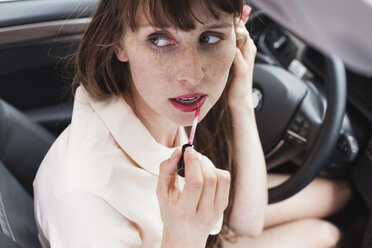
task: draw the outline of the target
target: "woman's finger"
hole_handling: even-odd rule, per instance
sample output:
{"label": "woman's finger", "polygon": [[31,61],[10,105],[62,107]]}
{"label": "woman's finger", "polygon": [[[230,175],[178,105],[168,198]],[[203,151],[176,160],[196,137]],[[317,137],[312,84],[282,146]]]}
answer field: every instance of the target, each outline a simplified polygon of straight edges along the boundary
{"label": "woman's finger", "polygon": [[226,208],[228,204],[231,178],[230,174],[227,170],[216,169],[216,174],[218,178],[217,183],[215,201],[214,205],[218,207],[221,208],[216,210],[222,212],[226,209]]}
{"label": "woman's finger", "polygon": [[161,197],[161,198],[168,197],[168,195],[171,191],[171,190],[175,185],[175,181],[177,173],[177,168],[178,162],[181,156],[181,153],[179,149],[176,149],[168,160],[163,161],[160,166],[159,171],[159,175],[157,188],[157,192],[158,198]]}
{"label": "woman's finger", "polygon": [[247,70],[246,66],[246,62],[244,58],[240,49],[237,49],[235,54],[234,61],[234,75],[239,78],[240,76],[245,74]]}
{"label": "woman's finger", "polygon": [[257,48],[256,47],[253,41],[250,36],[248,31],[245,26],[241,21],[236,27],[236,32],[237,46],[240,50],[241,51],[244,58],[247,59],[254,61],[255,56]]}
{"label": "woman's finger", "polygon": [[250,38],[249,38],[246,45],[246,48],[242,50],[243,49],[236,49],[236,53],[234,59],[234,75],[238,75],[241,73],[245,73],[249,71],[252,71],[257,49],[252,39]]}
{"label": "woman's finger", "polygon": [[203,187],[204,182],[202,173],[201,169],[200,160],[197,155],[195,150],[191,147],[187,147],[184,154],[185,168],[185,184],[179,200],[179,204],[183,209],[186,215],[190,215],[195,213],[198,205]]}
{"label": "woman's finger", "polygon": [[256,54],[257,49],[255,45],[253,40],[248,36],[247,43],[246,41],[245,48],[243,54],[244,58],[250,63],[254,62],[254,61]]}
{"label": "woman's finger", "polygon": [[204,184],[200,199],[199,204],[197,208],[197,212],[200,212],[201,214],[205,214],[209,212],[214,208],[213,204],[214,206],[216,192],[217,180],[217,176],[215,172],[215,168],[211,161],[205,157],[203,157],[201,165],[202,172],[203,174]]}
{"label": "woman's finger", "polygon": [[244,24],[243,24],[241,20],[236,26],[236,36],[237,46],[242,52],[244,54],[246,48],[246,44],[249,37],[249,34]]}

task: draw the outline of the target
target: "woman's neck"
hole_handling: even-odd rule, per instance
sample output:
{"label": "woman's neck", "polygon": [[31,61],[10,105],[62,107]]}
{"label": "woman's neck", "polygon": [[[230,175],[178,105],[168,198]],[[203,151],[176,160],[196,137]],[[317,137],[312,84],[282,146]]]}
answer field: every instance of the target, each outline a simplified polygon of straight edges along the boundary
{"label": "woman's neck", "polygon": [[168,147],[174,147],[177,143],[177,137],[179,126],[178,126],[154,111],[143,101],[135,101],[128,89],[123,95],[124,99],[132,109],[135,114],[158,143],[162,144]]}

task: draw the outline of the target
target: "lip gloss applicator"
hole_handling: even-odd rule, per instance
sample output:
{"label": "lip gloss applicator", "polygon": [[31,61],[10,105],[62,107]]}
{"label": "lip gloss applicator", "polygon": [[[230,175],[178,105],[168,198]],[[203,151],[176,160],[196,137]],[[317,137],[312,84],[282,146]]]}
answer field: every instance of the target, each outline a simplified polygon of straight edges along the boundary
{"label": "lip gloss applicator", "polygon": [[183,145],[182,148],[182,153],[181,158],[178,164],[177,172],[179,176],[184,177],[185,166],[184,161],[184,152],[187,147],[192,147],[193,149],[193,142],[195,135],[198,119],[200,112],[200,108],[199,108],[195,110],[195,115],[189,138],[189,142],[188,143]]}

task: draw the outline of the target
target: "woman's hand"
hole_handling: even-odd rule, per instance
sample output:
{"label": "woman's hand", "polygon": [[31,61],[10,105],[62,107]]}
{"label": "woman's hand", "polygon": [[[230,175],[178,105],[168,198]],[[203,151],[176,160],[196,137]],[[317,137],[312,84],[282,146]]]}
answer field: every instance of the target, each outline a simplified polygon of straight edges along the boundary
{"label": "woman's hand", "polygon": [[229,93],[228,104],[231,109],[242,107],[246,108],[247,102],[253,110],[252,95],[253,67],[257,49],[253,41],[250,37],[248,32],[243,22],[239,21],[236,25],[236,33],[237,47],[233,66],[233,71],[234,75],[233,80],[231,84]]}
{"label": "woman's hand", "polygon": [[176,171],[178,162],[181,156],[181,151],[178,149],[173,153],[171,158],[163,162],[160,166],[157,193],[162,219],[164,226],[162,247],[205,247],[208,236],[210,232],[214,227],[228,204],[230,181],[230,175],[228,171],[215,168],[211,161],[197,152],[193,148],[187,147],[184,154],[185,168],[185,184],[182,192],[177,183],[177,175]]}

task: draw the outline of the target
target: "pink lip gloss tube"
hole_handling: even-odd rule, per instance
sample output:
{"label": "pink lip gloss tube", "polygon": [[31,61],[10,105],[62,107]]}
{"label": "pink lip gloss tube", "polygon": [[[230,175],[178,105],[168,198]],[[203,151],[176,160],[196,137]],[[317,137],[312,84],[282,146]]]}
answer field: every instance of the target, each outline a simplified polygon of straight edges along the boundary
{"label": "pink lip gloss tube", "polygon": [[177,170],[177,174],[182,177],[186,176],[185,175],[185,171],[184,156],[184,152],[187,147],[190,147],[194,148],[193,143],[194,138],[196,130],[196,127],[198,122],[198,118],[200,113],[200,108],[198,108],[195,113],[195,115],[192,127],[190,134],[189,141],[188,143],[183,145],[182,148],[182,153],[181,158],[178,164]]}

